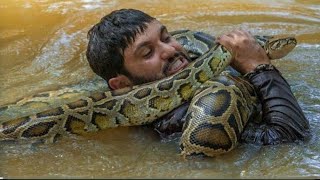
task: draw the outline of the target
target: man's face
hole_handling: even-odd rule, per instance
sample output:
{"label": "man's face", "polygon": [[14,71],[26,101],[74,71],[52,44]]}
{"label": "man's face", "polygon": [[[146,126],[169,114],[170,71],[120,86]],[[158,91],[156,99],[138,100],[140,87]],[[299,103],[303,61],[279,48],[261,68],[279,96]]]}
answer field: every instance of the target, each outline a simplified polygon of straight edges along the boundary
{"label": "man's face", "polygon": [[188,56],[186,52],[182,46],[169,34],[165,26],[163,26],[159,21],[155,20],[148,24],[147,28],[144,33],[136,35],[135,41],[124,50],[124,66],[126,70],[130,73],[132,77],[130,79],[133,84],[139,84],[153,81],[158,80],[173,74],[184,68],[188,65]]}

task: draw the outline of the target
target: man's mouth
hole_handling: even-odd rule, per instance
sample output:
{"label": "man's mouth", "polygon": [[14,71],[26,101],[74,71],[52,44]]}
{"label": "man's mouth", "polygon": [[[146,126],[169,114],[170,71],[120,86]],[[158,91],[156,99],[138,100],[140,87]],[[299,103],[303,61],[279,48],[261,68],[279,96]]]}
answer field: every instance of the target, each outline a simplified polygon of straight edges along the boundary
{"label": "man's mouth", "polygon": [[180,60],[182,59],[180,58],[176,60],[172,63],[171,64],[170,68],[169,66],[169,71],[176,71],[178,69],[180,68],[178,67],[182,66],[180,65],[184,63]]}
{"label": "man's mouth", "polygon": [[175,57],[173,61],[166,64],[165,68],[164,69],[164,74],[167,76],[171,75],[177,72],[187,66],[188,62],[186,58],[183,57],[185,56],[180,55],[176,57]]}

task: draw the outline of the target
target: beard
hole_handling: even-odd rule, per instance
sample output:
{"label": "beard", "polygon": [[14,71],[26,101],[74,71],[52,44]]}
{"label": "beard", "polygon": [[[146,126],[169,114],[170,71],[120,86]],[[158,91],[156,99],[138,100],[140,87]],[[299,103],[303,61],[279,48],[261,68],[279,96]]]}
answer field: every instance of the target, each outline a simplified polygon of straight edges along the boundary
{"label": "beard", "polygon": [[131,81],[134,85],[138,85],[147,83],[151,82],[164,78],[164,76],[160,76],[160,77],[157,75],[147,77],[137,76],[132,75],[128,76]]}

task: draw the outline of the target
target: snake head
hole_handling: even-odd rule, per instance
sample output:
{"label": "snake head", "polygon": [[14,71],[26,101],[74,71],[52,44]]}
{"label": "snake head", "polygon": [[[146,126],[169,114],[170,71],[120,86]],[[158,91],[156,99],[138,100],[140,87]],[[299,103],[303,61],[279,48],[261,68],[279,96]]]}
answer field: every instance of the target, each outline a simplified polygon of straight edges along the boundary
{"label": "snake head", "polygon": [[277,59],[282,58],[285,56],[294,49],[297,43],[297,41],[295,37],[272,37],[272,38],[268,40],[265,46],[265,49],[270,59]]}

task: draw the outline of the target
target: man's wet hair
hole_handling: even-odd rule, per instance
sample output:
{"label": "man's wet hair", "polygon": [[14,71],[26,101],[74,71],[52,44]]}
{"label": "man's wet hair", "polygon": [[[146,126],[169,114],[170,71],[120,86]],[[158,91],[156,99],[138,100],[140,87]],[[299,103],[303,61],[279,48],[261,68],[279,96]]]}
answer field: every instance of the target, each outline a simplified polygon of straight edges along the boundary
{"label": "man's wet hair", "polygon": [[139,10],[133,9],[119,9],[121,10],[116,10],[105,16],[101,18],[100,22],[95,25],[89,30],[88,35],[89,42],[87,48],[86,56],[90,66],[95,73],[100,76],[108,82],[108,80],[120,74],[125,75],[129,77],[131,76],[128,71],[124,67],[124,51],[127,47],[133,43],[137,34],[143,33],[146,29],[148,24],[156,19]]}

